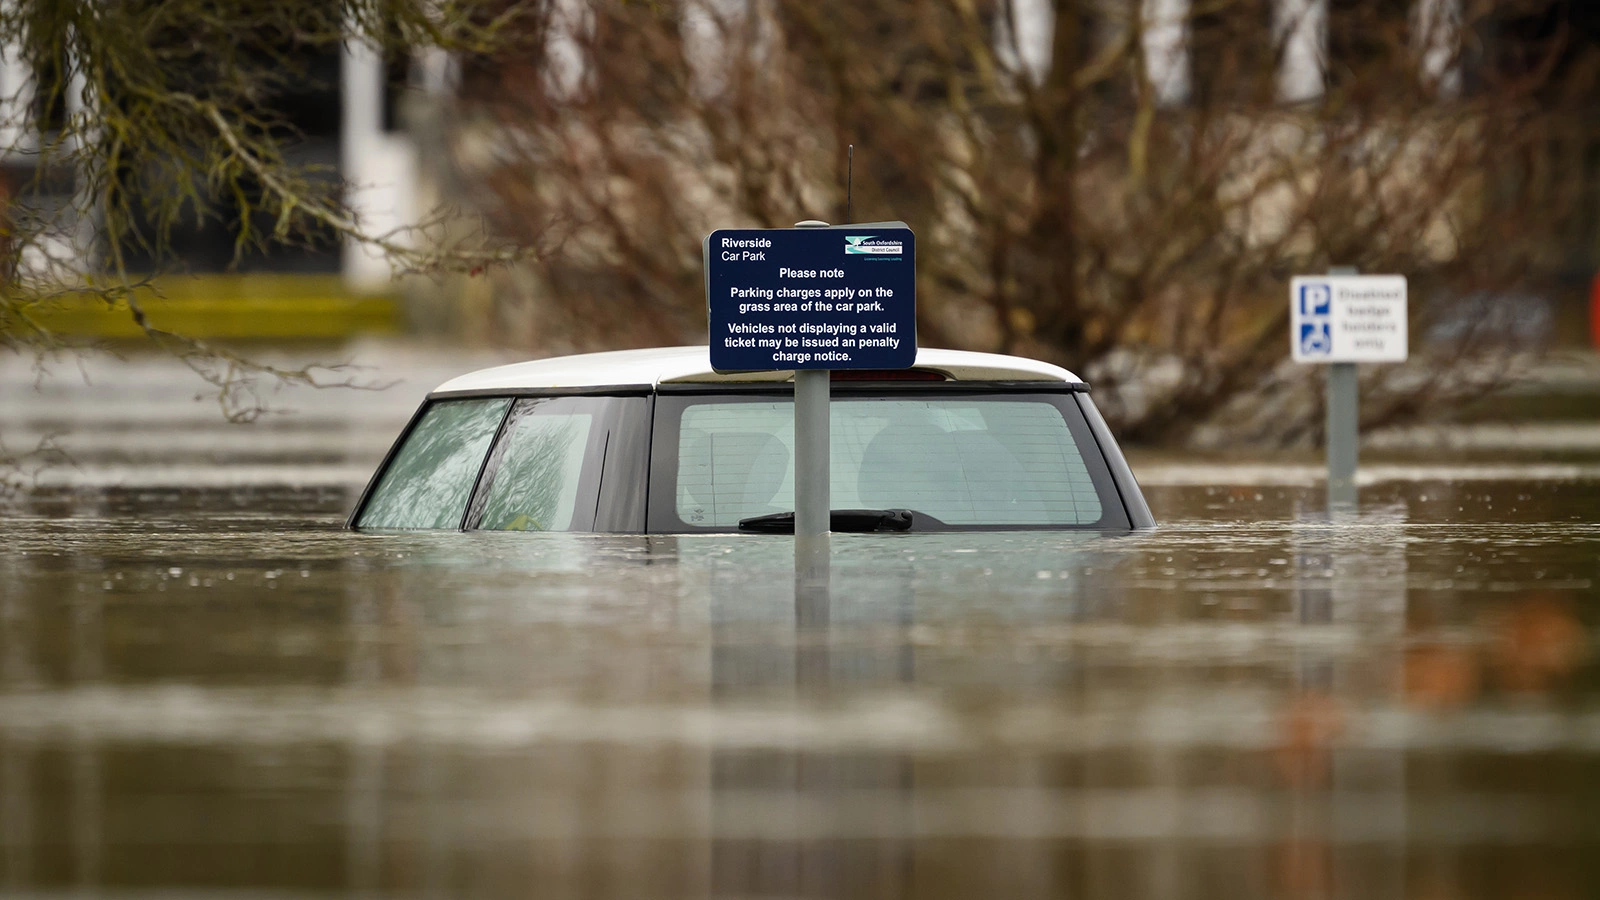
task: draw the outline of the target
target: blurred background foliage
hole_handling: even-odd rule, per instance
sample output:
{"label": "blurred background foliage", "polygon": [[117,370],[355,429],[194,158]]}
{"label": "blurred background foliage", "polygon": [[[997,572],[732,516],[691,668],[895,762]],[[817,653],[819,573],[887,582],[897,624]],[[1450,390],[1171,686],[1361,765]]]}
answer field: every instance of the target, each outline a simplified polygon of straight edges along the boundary
{"label": "blurred background foliage", "polygon": [[[56,351],[78,335],[145,338],[182,359],[219,391],[226,415],[248,419],[259,411],[250,382],[257,378],[342,385],[319,367],[288,369],[263,365],[207,337],[272,339],[334,336],[385,324],[382,310],[338,280],[341,255],[381,261],[383,272],[448,270],[516,259],[519,251],[471,235],[443,235],[441,221],[458,218],[448,207],[402,221],[363,209],[359,136],[349,112],[380,120],[383,92],[364,98],[348,90],[368,60],[404,77],[406,60],[423,55],[515,53],[526,39],[522,8],[489,9],[485,4],[228,0],[89,2],[21,0],[0,5],[0,182],[5,200],[0,249],[0,346],[19,352]],[[192,274],[227,274],[192,283]]]}
{"label": "blurred background foliage", "polygon": [[[203,362],[222,352],[149,324],[138,298],[172,293],[151,276],[183,268],[203,239],[228,238],[219,267],[248,273],[264,258],[346,259],[381,259],[414,329],[523,348],[531,354],[705,341],[700,240],[715,227],[785,226],[806,217],[846,221],[846,146],[855,145],[854,220],[904,219],[919,235],[919,343],[1025,354],[1065,365],[1092,380],[1115,424],[1132,439],[1194,444],[1312,439],[1321,420],[1314,368],[1287,363],[1287,279],[1338,265],[1411,277],[1415,364],[1365,371],[1368,427],[1434,412],[1501,382],[1520,357],[1576,319],[1597,256],[1597,12],[1564,0],[908,0],[458,0],[454,3],[201,0],[82,4],[16,0],[0,18],[0,39],[31,61],[35,110],[68,107],[37,152],[30,182],[13,185],[0,339],[19,349],[55,339],[39,308],[87,289],[158,339]],[[357,153],[346,128],[340,153],[313,153],[323,96],[348,120],[375,96],[414,148],[410,212],[399,220],[369,215]],[[390,90],[377,96],[351,94],[352,59],[375,60]],[[53,215],[27,191],[61,170],[73,189]]]}

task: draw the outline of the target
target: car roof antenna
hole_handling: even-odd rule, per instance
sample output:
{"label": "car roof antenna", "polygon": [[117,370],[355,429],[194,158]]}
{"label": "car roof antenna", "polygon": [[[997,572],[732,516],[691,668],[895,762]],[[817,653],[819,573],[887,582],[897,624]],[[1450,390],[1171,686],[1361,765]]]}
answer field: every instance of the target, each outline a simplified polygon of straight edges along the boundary
{"label": "car roof antenna", "polygon": [[847,152],[847,196],[845,222],[848,223],[854,222],[851,214],[852,208],[853,166],[853,143],[848,145]]}

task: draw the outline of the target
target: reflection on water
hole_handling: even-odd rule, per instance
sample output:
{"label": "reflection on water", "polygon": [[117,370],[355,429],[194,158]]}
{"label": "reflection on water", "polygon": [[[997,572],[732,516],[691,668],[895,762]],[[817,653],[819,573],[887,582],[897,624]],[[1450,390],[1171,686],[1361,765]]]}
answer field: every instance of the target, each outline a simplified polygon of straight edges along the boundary
{"label": "reflection on water", "polygon": [[1600,683],[1594,645],[1600,578],[1600,482],[1398,482],[1368,489],[1360,517],[1326,520],[1316,487],[1153,488],[1161,530],[1123,537],[1046,534],[834,536],[832,591],[795,600],[789,539],[492,534],[375,537],[336,531],[344,496],[261,496],[262,513],[203,495],[107,493],[50,502],[0,523],[0,890],[7,896],[100,896],[975,897],[1589,897],[1600,886]]}

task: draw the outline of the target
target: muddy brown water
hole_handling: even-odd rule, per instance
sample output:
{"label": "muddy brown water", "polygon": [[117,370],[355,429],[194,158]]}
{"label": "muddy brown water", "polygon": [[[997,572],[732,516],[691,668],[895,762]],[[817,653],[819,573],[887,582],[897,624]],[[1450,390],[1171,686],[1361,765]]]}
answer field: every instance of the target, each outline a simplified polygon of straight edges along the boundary
{"label": "muddy brown water", "polygon": [[1160,530],[1127,536],[1034,534],[835,536],[831,592],[795,600],[788,538],[494,534],[358,535],[338,530],[349,491],[120,489],[39,495],[0,522],[0,895],[8,897],[1172,897],[1594,897],[1600,890],[1600,480],[1513,477],[1503,480],[1398,480],[1367,486],[1360,515],[1328,520],[1315,486],[1152,486]]}

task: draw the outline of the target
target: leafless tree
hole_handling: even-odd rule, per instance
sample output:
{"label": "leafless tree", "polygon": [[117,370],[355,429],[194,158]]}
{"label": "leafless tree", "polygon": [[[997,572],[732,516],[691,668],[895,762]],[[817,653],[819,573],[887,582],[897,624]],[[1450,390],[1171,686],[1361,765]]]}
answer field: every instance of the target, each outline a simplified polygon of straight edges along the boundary
{"label": "leafless tree", "polygon": [[[1290,441],[1317,428],[1308,371],[1287,365],[1287,278],[1337,265],[1410,276],[1417,332],[1453,298],[1501,296],[1551,267],[1593,198],[1573,186],[1592,182],[1593,117],[1577,115],[1593,90],[1596,57],[1564,30],[1517,31],[1556,4],[1465,2],[1449,23],[1392,3],[1345,4],[1325,29],[1329,63],[1309,91],[1283,80],[1300,25],[1257,0],[1057,0],[1041,22],[1006,0],[861,3],[848,0],[664,0],[652,2],[549,0],[529,22],[538,51],[513,60],[484,58],[468,72],[452,138],[454,170],[501,237],[551,250],[501,275],[500,332],[541,351],[704,341],[700,239],[715,227],[783,226],[811,216],[843,221],[845,145],[856,144],[855,219],[905,219],[918,233],[920,343],[1032,354],[1092,375],[1122,430],[1136,439],[1181,441],[1219,434]],[[1478,324],[1410,366],[1374,368],[1363,412],[1373,425],[1440,408],[1504,372],[1507,330]],[[1174,83],[1169,55],[1181,47],[1184,77]]]}

